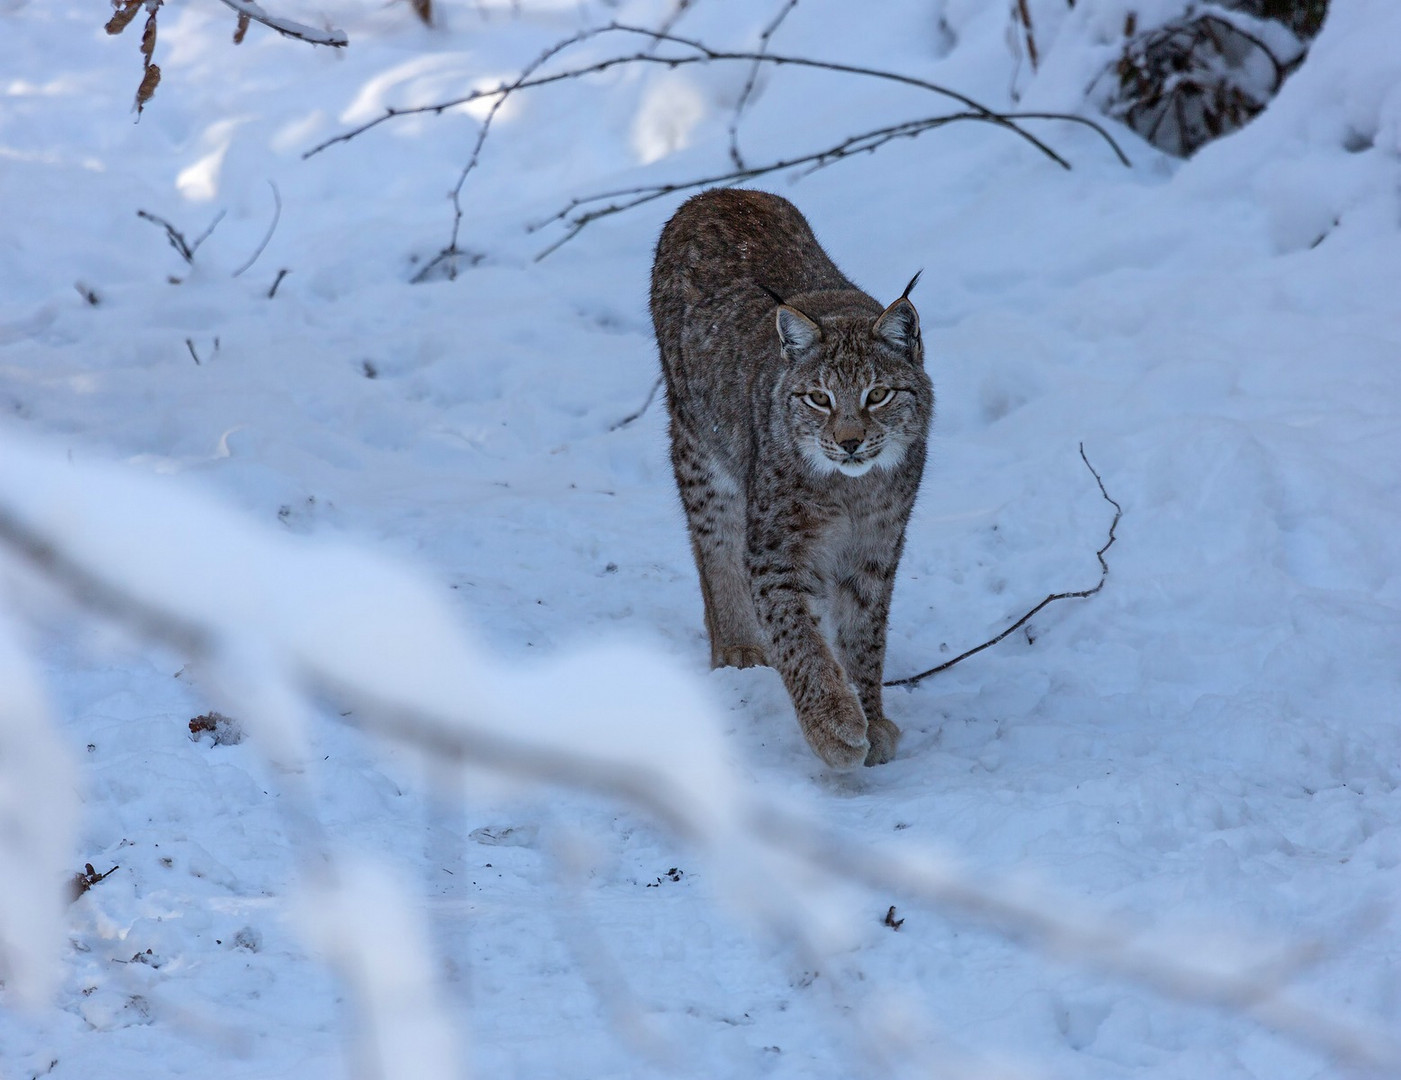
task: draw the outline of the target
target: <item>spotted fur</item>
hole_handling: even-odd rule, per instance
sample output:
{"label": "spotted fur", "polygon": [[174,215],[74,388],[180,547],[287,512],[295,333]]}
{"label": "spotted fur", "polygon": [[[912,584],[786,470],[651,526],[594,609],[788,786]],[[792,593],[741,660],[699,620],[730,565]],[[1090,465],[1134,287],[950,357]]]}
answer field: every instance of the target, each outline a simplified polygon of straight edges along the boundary
{"label": "spotted fur", "polygon": [[783,678],[809,746],[829,765],[842,768],[890,761],[900,732],[884,715],[881,691],[888,610],[905,529],[922,474],[933,404],[915,308],[904,295],[885,308],[846,279],[820,247],[802,215],[785,199],[758,191],[726,189],[704,192],[685,203],[661,232],[652,275],[651,307],[667,390],[673,464],[700,578],[712,666],[772,665]]}

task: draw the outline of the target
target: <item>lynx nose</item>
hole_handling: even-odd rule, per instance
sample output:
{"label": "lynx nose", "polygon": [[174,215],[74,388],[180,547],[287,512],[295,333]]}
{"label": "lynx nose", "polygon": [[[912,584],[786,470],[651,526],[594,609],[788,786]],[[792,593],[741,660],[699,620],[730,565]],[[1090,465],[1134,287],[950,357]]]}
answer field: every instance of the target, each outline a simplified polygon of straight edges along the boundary
{"label": "lynx nose", "polygon": [[853,455],[864,440],[860,438],[849,438],[840,441],[839,444],[844,451],[849,455]]}

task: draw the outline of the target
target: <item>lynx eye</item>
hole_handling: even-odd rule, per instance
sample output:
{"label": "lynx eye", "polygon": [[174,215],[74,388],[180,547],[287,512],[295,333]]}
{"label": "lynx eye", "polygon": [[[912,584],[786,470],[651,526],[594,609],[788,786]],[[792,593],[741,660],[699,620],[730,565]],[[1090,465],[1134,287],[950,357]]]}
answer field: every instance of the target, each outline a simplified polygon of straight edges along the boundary
{"label": "lynx eye", "polygon": [[820,390],[814,390],[807,393],[804,397],[805,402],[814,408],[821,410],[829,410],[832,402],[830,396],[826,393]]}
{"label": "lynx eye", "polygon": [[866,396],[865,403],[867,407],[878,407],[889,402],[895,392],[890,388],[878,385],[869,389]]}

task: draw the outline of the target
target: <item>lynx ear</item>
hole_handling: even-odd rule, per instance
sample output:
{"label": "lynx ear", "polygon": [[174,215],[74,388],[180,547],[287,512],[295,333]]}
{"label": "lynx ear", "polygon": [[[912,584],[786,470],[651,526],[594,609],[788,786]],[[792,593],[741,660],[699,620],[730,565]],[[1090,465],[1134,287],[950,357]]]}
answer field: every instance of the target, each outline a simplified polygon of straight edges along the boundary
{"label": "lynx ear", "polygon": [[919,319],[915,308],[906,297],[902,296],[888,307],[876,321],[873,328],[873,334],[897,350],[913,354],[920,341]]}
{"label": "lynx ear", "polygon": [[785,305],[780,305],[776,311],[776,327],[784,350],[800,353],[808,349],[822,337],[821,328],[817,323],[796,309]]}

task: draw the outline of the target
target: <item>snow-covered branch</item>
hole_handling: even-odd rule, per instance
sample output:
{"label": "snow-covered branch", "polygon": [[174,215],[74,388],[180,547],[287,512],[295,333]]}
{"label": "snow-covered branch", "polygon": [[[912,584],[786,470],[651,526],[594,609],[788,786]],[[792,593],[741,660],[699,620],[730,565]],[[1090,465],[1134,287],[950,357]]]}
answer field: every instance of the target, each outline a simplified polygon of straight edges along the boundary
{"label": "snow-covered branch", "polygon": [[[1211,943],[1171,942],[1050,892],[979,873],[925,849],[844,836],[741,785],[703,688],[651,651],[613,644],[530,669],[510,670],[469,642],[450,611],[424,581],[364,553],[335,545],[299,543],[256,527],[209,500],[112,467],[76,466],[6,436],[0,443],[7,469],[0,476],[0,566],[12,580],[61,591],[81,610],[133,636],[189,655],[222,708],[235,712],[273,763],[308,770],[304,729],[318,702],[330,701],[347,724],[469,775],[488,774],[531,787],[584,789],[628,803],[675,833],[708,863],[728,900],[805,954],[824,949],[824,909],[853,883],[906,905],[926,905],[1077,963],[1182,999],[1238,1011],[1338,1059],[1401,1069],[1401,1045],[1387,1033],[1295,994],[1285,985],[1315,953],[1238,944],[1226,957]],[[450,1035],[428,1010],[403,1008],[403,1000],[427,1001],[427,961],[386,971],[380,954],[389,940],[421,959],[424,949],[406,916],[404,900],[385,892],[385,919],[377,919],[372,902],[383,890],[327,861],[324,836],[302,830],[312,848],[303,854],[322,947],[348,978],[377,1044],[432,1047],[425,1075],[445,1075]],[[0,915],[5,923],[50,903],[54,835],[38,832],[48,843],[26,852],[45,872],[11,872]],[[0,937],[12,977],[29,987],[55,939]],[[0,726],[0,736],[47,738],[44,723],[30,710]],[[49,799],[20,810],[19,834],[35,830],[54,810]],[[298,817],[316,817],[306,784],[293,799]],[[380,1075],[404,1075],[386,1064]]]}
{"label": "snow-covered branch", "polygon": [[342,48],[348,44],[348,37],[343,31],[329,28],[320,29],[272,14],[253,0],[221,0],[242,16],[268,27],[285,36],[304,41],[311,44]]}

